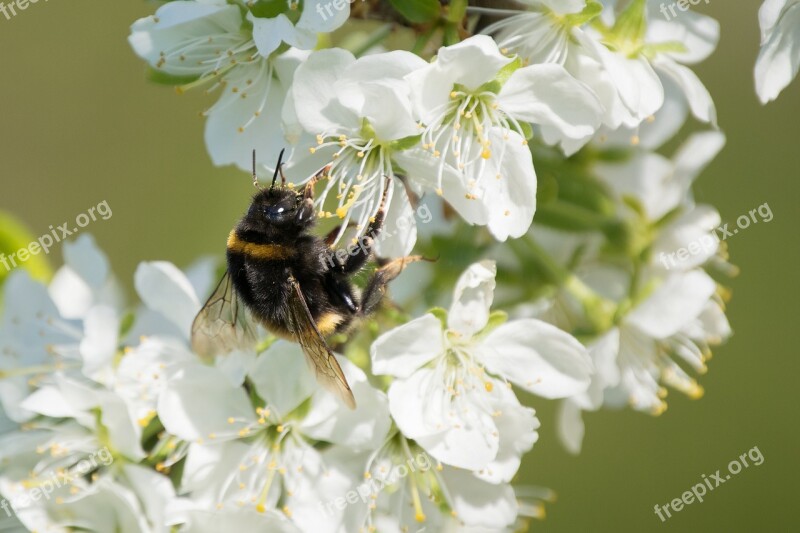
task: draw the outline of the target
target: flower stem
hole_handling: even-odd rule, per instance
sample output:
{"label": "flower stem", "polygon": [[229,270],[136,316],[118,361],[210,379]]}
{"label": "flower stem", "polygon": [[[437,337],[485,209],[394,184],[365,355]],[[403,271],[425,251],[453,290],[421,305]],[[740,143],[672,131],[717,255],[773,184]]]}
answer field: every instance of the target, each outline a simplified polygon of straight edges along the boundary
{"label": "flower stem", "polygon": [[611,328],[616,311],[616,305],[600,295],[589,287],[574,274],[554,260],[547,252],[532,239],[524,239],[531,257],[551,280],[555,284],[561,287],[579,301],[584,309],[587,318],[598,332],[602,332]]}

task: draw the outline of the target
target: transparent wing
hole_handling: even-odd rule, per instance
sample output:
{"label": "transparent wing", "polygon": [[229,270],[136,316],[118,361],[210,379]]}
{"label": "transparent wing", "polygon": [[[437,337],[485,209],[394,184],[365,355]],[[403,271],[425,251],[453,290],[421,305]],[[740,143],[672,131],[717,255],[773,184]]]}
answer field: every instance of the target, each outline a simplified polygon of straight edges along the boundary
{"label": "transparent wing", "polygon": [[291,289],[288,304],[288,325],[302,349],[310,366],[314,369],[318,382],[331,392],[339,397],[349,408],[354,409],[356,405],[352,391],[340,366],[318,329],[314,321],[298,283],[294,278],[290,276]]}
{"label": "transparent wing", "polygon": [[210,360],[219,355],[224,355],[236,350],[241,350],[245,351],[254,349],[258,340],[258,335],[256,327],[244,305],[240,301],[227,271],[216,288],[196,317],[192,325],[191,340],[193,350],[203,358]]}

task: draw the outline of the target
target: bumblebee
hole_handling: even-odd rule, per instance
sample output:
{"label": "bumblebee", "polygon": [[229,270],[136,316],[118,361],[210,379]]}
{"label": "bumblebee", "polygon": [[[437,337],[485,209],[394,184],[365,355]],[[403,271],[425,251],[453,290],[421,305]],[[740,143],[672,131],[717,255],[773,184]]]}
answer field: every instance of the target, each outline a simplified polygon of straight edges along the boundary
{"label": "bumblebee", "polygon": [[[335,252],[330,243],[338,228],[324,239],[311,233],[316,221],[314,206],[314,185],[328,174],[329,167],[323,168],[300,190],[288,187],[282,171],[282,151],[270,187],[256,193],[247,212],[230,233],[227,242],[227,271],[192,324],[192,345],[195,352],[207,359],[236,350],[254,350],[258,340],[255,324],[259,323],[276,336],[293,340],[299,343],[320,384],[340,398],[349,408],[355,408],[355,399],[342,370],[325,339],[332,334],[344,332],[356,321],[371,314],[378,306],[389,282],[396,278],[407,264],[422,259],[418,255],[385,262],[371,275],[360,295],[350,279],[362,269],[373,255],[372,248],[384,222],[386,197],[391,184],[388,178],[379,210],[371,221],[360,246],[344,254]],[[253,157],[253,184],[259,188],[255,170],[255,151]],[[281,177],[281,187],[275,187],[279,173]]]}

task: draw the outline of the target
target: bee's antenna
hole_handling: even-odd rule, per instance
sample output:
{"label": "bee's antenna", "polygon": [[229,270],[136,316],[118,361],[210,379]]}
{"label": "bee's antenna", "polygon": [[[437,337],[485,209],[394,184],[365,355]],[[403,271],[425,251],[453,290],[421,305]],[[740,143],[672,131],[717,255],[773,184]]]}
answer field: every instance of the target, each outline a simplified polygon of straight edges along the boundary
{"label": "bee's antenna", "polygon": [[259,188],[257,189],[263,190],[260,186],[258,180],[258,178],[256,172],[256,151],[255,148],[252,152],[252,175],[253,183],[254,187]]}
{"label": "bee's antenna", "polygon": [[275,170],[270,189],[271,190],[274,188],[279,172],[282,178],[282,184],[285,184],[286,180],[283,174],[282,169],[282,162],[285,151],[285,148],[280,151],[278,162]]}

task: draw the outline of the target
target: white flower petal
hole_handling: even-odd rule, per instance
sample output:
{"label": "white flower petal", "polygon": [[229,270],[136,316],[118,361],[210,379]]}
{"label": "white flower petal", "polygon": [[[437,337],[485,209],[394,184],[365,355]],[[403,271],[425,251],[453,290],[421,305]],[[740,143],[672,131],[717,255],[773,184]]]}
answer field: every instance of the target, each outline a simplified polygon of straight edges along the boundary
{"label": "white flower petal", "polygon": [[382,334],[371,346],[372,371],[377,375],[390,375],[401,378],[407,378],[419,368],[444,352],[442,324],[433,314],[427,314]]}
{"label": "white flower petal", "polygon": [[404,257],[409,255],[413,249],[417,239],[417,227],[414,210],[408,197],[404,184],[398,180],[393,180],[393,191],[390,204],[385,216],[385,220],[383,228],[375,240],[374,246],[375,252],[379,257],[391,258]]}
{"label": "white flower petal", "polygon": [[526,67],[516,70],[503,87],[498,97],[498,102],[502,110],[515,118],[533,123],[555,127],[565,136],[574,139],[580,139],[592,135],[600,125],[602,106],[598,98],[581,83],[570,75],[562,66],[553,64],[541,64]]}
{"label": "white flower petal", "polygon": [[112,308],[104,306],[97,306],[89,310],[84,323],[84,336],[80,343],[80,353],[83,360],[83,374],[93,379],[101,377],[96,375],[104,370],[111,371],[111,367],[118,348],[118,335],[120,327],[120,318]]}
{"label": "white flower petal", "polygon": [[339,2],[328,0],[305,0],[303,6],[303,11],[297,25],[298,28],[302,28],[317,33],[326,33],[331,32],[341,26],[348,20],[350,13],[350,5],[352,2],[339,0]]}
{"label": "white flower petal", "polygon": [[278,47],[283,41],[290,42],[292,35],[295,31],[294,26],[288,18],[282,13],[273,18],[269,18],[255,17],[251,12],[247,12],[247,20],[253,24],[253,38],[260,55],[265,58],[269,57]]}
{"label": "white flower petal", "polygon": [[567,450],[569,452],[576,455],[580,453],[585,432],[585,426],[582,419],[582,410],[571,400],[568,399],[560,402],[559,406],[557,424],[558,435],[561,442]]}
{"label": "white flower petal", "polygon": [[248,66],[241,66],[230,73],[227,87],[220,99],[209,111],[205,129],[205,142],[213,163],[218,166],[232,164],[249,171],[252,166],[252,151],[256,149],[258,165],[275,165],[276,154],[268,150],[259,149],[263,146],[282,146],[286,144],[281,126],[281,117],[286,90],[281,81],[276,77],[273,68],[265,61],[260,61]]}
{"label": "white flower petal", "polygon": [[716,284],[703,270],[696,270],[682,274],[676,274],[670,277],[643,302],[632,311],[626,318],[626,323],[633,325],[655,339],[662,339],[672,335],[701,313],[709,299],[716,290]]}
{"label": "white flower petal", "polygon": [[478,477],[491,483],[509,483],[518,472],[521,462],[522,456],[530,450],[538,439],[538,434],[536,430],[541,426],[533,409],[522,406],[510,390],[506,389],[508,400],[497,404],[497,412],[500,413],[495,419],[500,438],[500,444],[496,458],[483,469],[477,473]]}
{"label": "white flower petal", "polygon": [[459,172],[445,162],[435,158],[429,153],[421,149],[413,149],[395,155],[395,159],[398,163],[408,174],[410,180],[416,185],[421,186],[427,190],[436,190],[439,186],[437,179],[437,171],[440,164],[442,165],[442,174],[441,193],[444,198],[458,213],[467,223],[478,225],[486,225],[489,219],[488,208],[485,202],[469,199],[465,196],[469,191],[462,179]]}
{"label": "white flower petal", "polygon": [[448,315],[448,328],[458,332],[467,339],[482,329],[487,324],[494,295],[496,270],[496,262],[489,260],[484,260],[473,264],[460,276],[454,291],[454,299]]}
{"label": "white flower petal", "polygon": [[280,416],[284,416],[296,408],[313,394],[317,387],[313,374],[309,369],[304,355],[299,345],[295,343],[284,341],[278,341],[258,357],[249,377],[260,397],[264,399],[270,408],[276,409]]}
{"label": "white flower petal", "polygon": [[512,487],[506,484],[496,485],[482,481],[468,472],[450,468],[443,470],[442,475],[451,495],[453,508],[459,520],[467,525],[487,528],[492,531],[504,531],[517,519],[518,507],[517,499]]}
{"label": "white flower petal", "polygon": [[292,88],[294,102],[303,104],[294,106],[299,121],[307,131],[314,133],[339,131],[342,125],[347,125],[354,131],[361,127],[360,119],[349,110],[340,105],[335,99],[335,93],[331,90],[341,75],[356,60],[352,54],[344,50],[336,48],[312,53],[304,63],[298,67]]}
{"label": "white flower petal", "polygon": [[160,313],[167,319],[174,323],[188,338],[193,320],[200,309],[200,304],[193,288],[186,277],[179,269],[169,262],[142,262],[137,269],[134,280],[136,289],[142,300],[148,307]]}
{"label": "white flower petal", "polygon": [[556,327],[542,321],[531,319],[522,319],[509,322],[498,327],[487,336],[480,347],[480,356],[489,371],[505,377],[525,390],[549,399],[569,397],[587,391],[593,369],[583,346],[572,336]]}
{"label": "white flower petal", "polygon": [[[162,58],[161,53],[169,50],[176,49],[198,39],[206,38],[211,35],[232,34],[238,32],[242,22],[242,18],[238,7],[233,5],[202,3],[186,1],[175,1],[164,5],[157,10],[156,15],[143,18],[134,23],[128,40],[135,53],[149,62],[152,67],[160,66],[167,72],[180,75],[194,74],[199,75],[207,70],[207,65],[192,65],[188,62],[175,63],[171,62],[161,63]],[[214,50],[209,47],[207,60],[214,57]]]}
{"label": "white flower petal", "polygon": [[390,387],[388,395],[391,414],[402,434],[414,439],[432,456],[443,463],[472,470],[478,470],[484,467],[498,455],[499,439],[493,418],[471,401],[479,399],[465,395],[455,400],[445,386],[440,374],[430,369],[420,369],[406,379],[395,380]]}
{"label": "white flower petal", "polygon": [[[255,419],[254,411],[244,389],[232,386],[217,369],[196,365],[185,369],[172,379],[159,398],[157,411],[160,419],[167,431],[187,441],[206,440],[212,433],[219,435],[234,432]],[[235,419],[234,425],[228,422],[229,418]]]}
{"label": "white flower petal", "polygon": [[466,200],[475,203],[481,203],[488,214],[487,226],[494,237],[499,241],[503,242],[509,238],[518,238],[526,234],[532,223],[536,207],[537,179],[534,168],[531,153],[522,136],[512,131],[505,131],[500,128],[492,127],[488,136],[493,146],[501,146],[502,155],[495,152],[487,162],[483,174],[484,178],[477,184],[480,191],[475,200]]}
{"label": "white flower petal", "polygon": [[310,410],[300,425],[302,433],[317,440],[331,442],[354,451],[377,449],[384,443],[391,425],[386,394],[370,385],[364,372],[348,360],[340,356],[339,362],[353,392],[358,407],[353,411],[334,398],[327,391],[319,390],[315,393]]}
{"label": "white flower petal", "polygon": [[689,104],[693,114],[698,120],[708,123],[716,127],[717,123],[717,115],[715,105],[709,92],[694,72],[690,69],[668,58],[659,58],[654,61],[654,67],[670,76],[680,87],[683,91]]}

